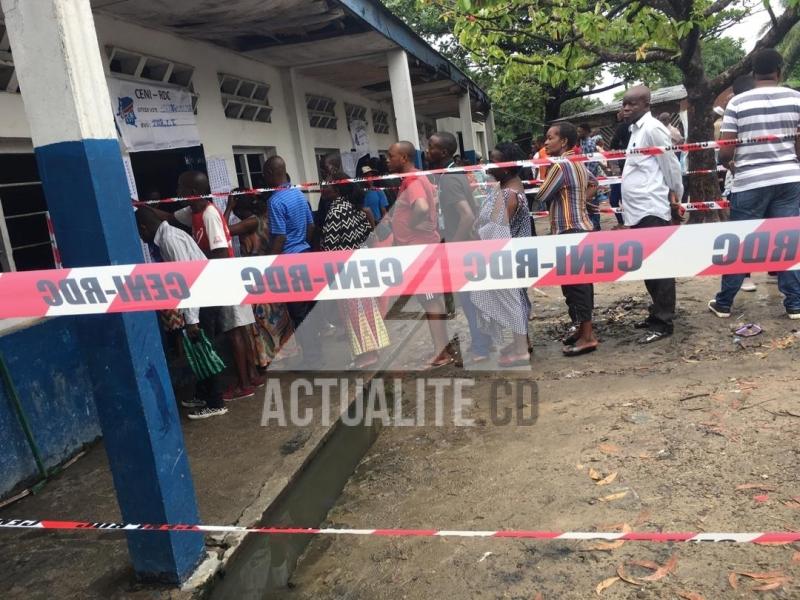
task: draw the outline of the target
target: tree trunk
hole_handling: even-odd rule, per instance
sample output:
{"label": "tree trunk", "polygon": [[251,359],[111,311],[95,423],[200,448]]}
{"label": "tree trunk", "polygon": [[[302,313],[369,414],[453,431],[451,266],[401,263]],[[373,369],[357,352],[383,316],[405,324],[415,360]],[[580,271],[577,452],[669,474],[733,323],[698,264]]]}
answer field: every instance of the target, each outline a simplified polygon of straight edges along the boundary
{"label": "tree trunk", "polygon": [[[688,113],[688,123],[687,142],[702,142],[714,139],[714,122],[717,117],[713,112],[713,104],[716,97],[711,88],[702,63],[701,48],[697,43],[694,53],[683,70],[684,85],[687,91]],[[716,173],[704,175],[688,175],[689,202],[716,201],[720,196],[719,182]],[[689,152],[688,170],[716,170],[716,155],[713,149]],[[714,222],[720,220],[720,211],[697,211],[690,213],[689,223]]]}
{"label": "tree trunk", "polygon": [[565,101],[560,94],[553,96],[548,95],[544,105],[544,121],[547,126],[553,121],[559,118],[561,107],[564,101]]}

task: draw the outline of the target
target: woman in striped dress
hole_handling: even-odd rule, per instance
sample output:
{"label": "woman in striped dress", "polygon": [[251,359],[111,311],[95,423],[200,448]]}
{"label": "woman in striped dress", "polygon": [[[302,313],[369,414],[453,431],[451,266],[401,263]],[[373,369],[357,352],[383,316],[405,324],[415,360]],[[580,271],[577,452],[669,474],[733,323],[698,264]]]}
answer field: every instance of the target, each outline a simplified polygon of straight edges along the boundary
{"label": "woman in striped dress", "polygon": [[[351,250],[361,248],[366,242],[373,228],[360,204],[363,200],[363,190],[355,184],[336,185],[337,196],[331,203],[322,228],[321,247],[322,251]],[[373,298],[356,298],[340,301],[338,305],[350,339],[354,360],[353,367],[364,368],[374,365],[379,360],[378,351],[390,344],[388,332],[378,307],[377,301]]]}
{"label": "woman in striped dress", "polygon": [[[494,338],[497,343],[502,343],[506,330],[512,333],[512,342],[501,350],[498,366],[503,367],[521,366],[529,363],[530,359],[528,336],[528,317],[531,305],[526,288],[515,289],[475,291],[469,295],[479,311],[479,321],[482,328]],[[521,167],[500,168],[489,171],[499,184],[493,188],[481,208],[474,227],[480,240],[531,237],[531,217],[520,176]],[[489,154],[492,163],[525,160],[525,155],[516,143],[501,143]]]}

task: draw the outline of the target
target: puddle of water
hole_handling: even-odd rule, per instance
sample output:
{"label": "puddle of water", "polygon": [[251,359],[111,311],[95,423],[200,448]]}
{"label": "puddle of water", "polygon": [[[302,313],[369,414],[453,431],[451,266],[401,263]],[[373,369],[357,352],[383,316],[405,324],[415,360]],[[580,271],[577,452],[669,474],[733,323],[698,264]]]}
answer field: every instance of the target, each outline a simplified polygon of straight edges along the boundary
{"label": "puddle of water", "polygon": [[[339,421],[327,440],[283,496],[279,497],[261,520],[262,526],[318,527],[340,495],[345,484],[361,459],[375,440],[381,424],[346,426]],[[253,534],[246,538],[226,567],[224,577],[217,582],[208,596],[213,600],[263,600],[274,596],[271,592],[284,590],[300,556],[313,536],[295,535],[271,535]],[[350,404],[351,415],[355,408]]]}

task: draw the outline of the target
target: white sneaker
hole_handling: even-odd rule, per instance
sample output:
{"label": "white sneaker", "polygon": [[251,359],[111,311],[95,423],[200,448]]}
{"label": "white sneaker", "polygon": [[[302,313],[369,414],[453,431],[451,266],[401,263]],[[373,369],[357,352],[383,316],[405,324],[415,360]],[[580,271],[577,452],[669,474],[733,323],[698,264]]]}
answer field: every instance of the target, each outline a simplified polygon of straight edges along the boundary
{"label": "white sneaker", "polygon": [[224,407],[220,408],[211,408],[207,407],[189,414],[187,418],[194,420],[206,419],[212,417],[226,414],[228,411],[228,409]]}
{"label": "white sneaker", "polygon": [[746,277],[743,282],[740,288],[741,291],[750,292],[755,292],[757,289],[757,287],[750,277]]}

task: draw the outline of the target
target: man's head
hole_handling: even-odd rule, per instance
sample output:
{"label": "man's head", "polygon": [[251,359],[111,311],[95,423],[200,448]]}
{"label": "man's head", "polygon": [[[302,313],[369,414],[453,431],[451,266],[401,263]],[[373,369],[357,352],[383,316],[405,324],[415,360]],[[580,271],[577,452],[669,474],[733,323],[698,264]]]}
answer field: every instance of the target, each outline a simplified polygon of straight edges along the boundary
{"label": "man's head", "polygon": [[638,85],[628,89],[623,97],[622,104],[622,110],[624,121],[629,124],[635,123],[650,110],[651,93],[648,87],[642,85]]}
{"label": "man's head", "polygon": [[147,206],[139,206],[135,212],[136,221],[139,234],[142,240],[148,243],[152,243],[155,239],[156,233],[162,222],[153,210]]}
{"label": "man's head", "polygon": [[742,75],[734,80],[732,87],[732,91],[733,95],[737,95],[755,88],[755,81],[752,75]]}
{"label": "man's head", "polygon": [[[181,197],[204,195],[210,194],[210,186],[208,178],[206,174],[200,171],[186,171],[178,177],[177,195]],[[208,205],[209,201],[207,198],[190,202],[191,211],[196,213],[203,212]]]}
{"label": "man's head", "polygon": [[584,140],[590,136],[591,132],[591,126],[587,123],[582,123],[578,125],[577,130],[578,139]]}
{"label": "man's head", "polygon": [[388,168],[391,173],[399,173],[412,171],[416,169],[414,161],[416,154],[416,150],[413,144],[407,141],[401,141],[392,145],[388,151]]}
{"label": "man's head", "polygon": [[338,175],[342,173],[342,167],[341,156],[337,153],[330,153],[323,158],[322,163],[322,171],[324,176],[328,177],[332,175]]}
{"label": "man's head", "polygon": [[658,116],[658,120],[664,125],[668,127],[671,123],[671,115],[667,112],[663,112]]}
{"label": "man's head", "polygon": [[753,76],[756,81],[772,81],[776,82],[780,81],[783,64],[783,57],[778,51],[772,48],[767,48],[754,53],[752,58]]}
{"label": "man's head", "polygon": [[429,138],[427,152],[426,151],[428,161],[432,167],[446,166],[453,160],[458,150],[458,143],[456,137],[451,133],[442,131],[435,133]]}
{"label": "man's head", "polygon": [[288,180],[285,161],[279,156],[275,155],[266,160],[262,168],[262,172],[266,187],[278,187],[288,182]]}
{"label": "man's head", "polygon": [[575,147],[578,139],[578,130],[574,125],[568,122],[559,122],[548,128],[545,145],[548,156],[559,156]]}

